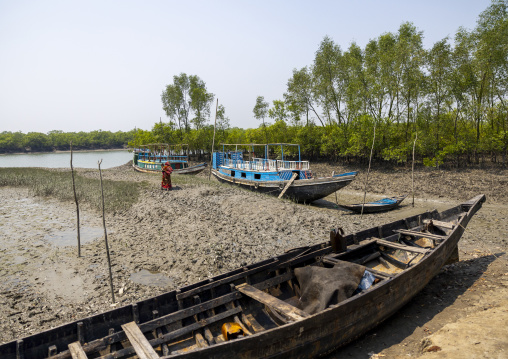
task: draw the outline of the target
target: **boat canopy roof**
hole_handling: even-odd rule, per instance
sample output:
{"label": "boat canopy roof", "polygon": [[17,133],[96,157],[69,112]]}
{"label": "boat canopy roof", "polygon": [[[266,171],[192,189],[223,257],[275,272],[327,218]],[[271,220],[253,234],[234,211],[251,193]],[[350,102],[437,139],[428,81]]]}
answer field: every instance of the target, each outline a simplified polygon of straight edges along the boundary
{"label": "boat canopy roof", "polygon": [[237,151],[239,146],[240,147],[264,147],[265,149],[265,158],[268,158],[268,149],[273,146],[277,146],[278,148],[280,145],[282,160],[284,159],[284,147],[287,146],[293,146],[298,147],[298,157],[300,162],[301,160],[300,144],[282,143],[275,143],[257,144],[253,143],[247,144],[243,143],[220,143],[223,147],[223,153],[226,146],[235,146]]}
{"label": "boat canopy roof", "polygon": [[190,146],[187,144],[176,144],[158,143],[152,143],[148,144],[140,145],[140,148],[187,148]]}

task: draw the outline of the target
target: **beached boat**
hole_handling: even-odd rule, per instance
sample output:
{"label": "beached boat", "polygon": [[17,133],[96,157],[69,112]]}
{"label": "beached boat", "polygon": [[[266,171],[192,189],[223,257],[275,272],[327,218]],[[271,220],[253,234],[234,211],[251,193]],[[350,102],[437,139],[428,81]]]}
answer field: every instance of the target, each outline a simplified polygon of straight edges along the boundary
{"label": "beached boat", "polygon": [[[275,144],[222,144],[223,148],[222,152],[213,152],[212,173],[219,181],[240,186],[252,190],[291,199],[300,203],[309,203],[327,196],[344,187],[353,181],[358,172],[352,172],[317,178],[312,174],[308,161],[301,161],[300,145],[277,143]],[[287,154],[298,155],[298,161],[285,160],[285,149]],[[264,157],[256,157],[255,149],[263,148]],[[271,151],[275,155],[281,159],[269,159]],[[235,146],[235,149],[230,151],[226,147]]]}
{"label": "beached boat", "polygon": [[361,203],[346,205],[341,205],[339,206],[358,213],[362,213],[362,206],[363,208],[363,213],[374,213],[386,211],[391,210],[399,206],[402,201],[408,196],[406,195],[397,196],[381,199],[376,201],[365,203]]}
{"label": "beached boat", "polygon": [[308,358],[327,353],[355,339],[393,314],[418,293],[440,270],[453,254],[458,254],[457,245],[468,223],[486,199],[483,194],[443,212],[434,210],[348,235],[342,237],[341,230],[332,230],[328,242],[293,249],[277,256],[158,296],[0,345],[0,356],[7,359],[24,358],[157,358],[161,356],[165,358]]}
{"label": "beached boat", "polygon": [[188,151],[188,145],[184,144],[180,145],[156,144],[149,144],[133,149],[133,168],[139,172],[152,173],[160,173],[162,165],[168,162],[170,163],[174,174],[196,174],[202,171],[206,168],[207,164],[203,163],[192,166],[189,166]]}

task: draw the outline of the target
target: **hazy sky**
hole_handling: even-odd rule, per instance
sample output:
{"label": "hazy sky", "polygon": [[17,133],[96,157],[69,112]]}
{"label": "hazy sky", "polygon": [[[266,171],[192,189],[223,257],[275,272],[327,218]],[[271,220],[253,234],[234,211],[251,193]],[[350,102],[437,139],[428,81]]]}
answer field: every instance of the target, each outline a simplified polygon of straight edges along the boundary
{"label": "hazy sky", "polygon": [[[326,34],[345,51],[353,40],[363,49],[368,41],[386,32],[396,33],[402,22],[411,21],[424,35],[424,46],[427,50],[436,42],[447,36],[453,37],[459,27],[474,28],[479,14],[490,5],[490,0],[404,0],[268,1],[260,0],[156,1],[96,0],[46,1],[0,0],[0,131],[47,132],[53,130],[71,131],[118,130],[127,131],[135,127],[148,130],[160,119],[167,121],[159,98],[166,85],[172,83],[173,76],[182,73],[199,76],[224,107],[233,127],[252,128],[259,125],[252,112],[257,96],[264,96],[269,103],[282,98],[293,69],[311,65],[320,42]],[[215,99],[210,120],[213,124],[215,109]]]}

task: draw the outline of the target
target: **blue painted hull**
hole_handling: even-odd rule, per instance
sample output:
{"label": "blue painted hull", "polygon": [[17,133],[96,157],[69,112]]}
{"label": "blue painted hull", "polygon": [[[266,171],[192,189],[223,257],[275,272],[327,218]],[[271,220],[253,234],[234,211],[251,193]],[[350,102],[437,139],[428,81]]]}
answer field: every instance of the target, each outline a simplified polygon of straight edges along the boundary
{"label": "blue painted hull", "polygon": [[[207,164],[208,163],[202,163],[197,165],[183,168],[177,168],[173,170],[174,175],[175,174],[196,174],[202,171],[206,168]],[[158,164],[158,170],[156,164],[154,163],[153,169],[145,167],[143,167],[133,164],[133,168],[137,171],[139,172],[150,173],[160,173],[161,169],[160,168],[161,164]]]}
{"label": "blue painted hull", "polygon": [[[407,195],[402,196],[392,197],[388,199],[392,200],[394,201],[386,202],[382,200],[363,204],[363,213],[376,213],[390,210],[394,209],[399,206],[401,202],[405,199]],[[358,204],[344,205],[339,205],[342,207],[348,209],[357,213],[362,213],[362,203]]]}
{"label": "blue painted hull", "polygon": [[[299,203],[309,203],[325,197],[346,186],[353,181],[357,174],[355,171],[348,174],[331,177],[295,180],[288,188],[282,198],[287,198]],[[252,180],[244,178],[233,177],[213,169],[212,173],[220,182],[234,184],[247,189],[262,193],[278,196],[283,190],[289,181],[287,180]]]}

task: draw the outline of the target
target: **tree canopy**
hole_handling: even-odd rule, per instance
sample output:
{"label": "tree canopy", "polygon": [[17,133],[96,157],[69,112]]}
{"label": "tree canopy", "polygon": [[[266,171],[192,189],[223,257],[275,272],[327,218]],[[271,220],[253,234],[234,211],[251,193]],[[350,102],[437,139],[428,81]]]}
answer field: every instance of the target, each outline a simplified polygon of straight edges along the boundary
{"label": "tree canopy", "polygon": [[210,113],[210,106],[214,98],[214,94],[207,92],[206,86],[205,82],[195,75],[188,76],[187,74],[182,73],[173,77],[173,84],[167,85],[161,95],[161,99],[164,111],[169,119],[172,126],[176,125],[181,130],[188,132],[191,128],[192,123],[195,129],[201,129],[208,120]]}

